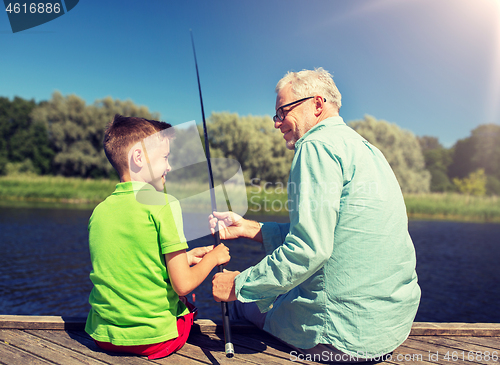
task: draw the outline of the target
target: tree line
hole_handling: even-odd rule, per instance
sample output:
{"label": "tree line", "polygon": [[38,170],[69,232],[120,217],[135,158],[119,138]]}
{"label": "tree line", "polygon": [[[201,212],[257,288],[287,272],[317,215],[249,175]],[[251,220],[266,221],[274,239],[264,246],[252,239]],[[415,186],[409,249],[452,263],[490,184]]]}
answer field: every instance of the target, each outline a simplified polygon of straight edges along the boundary
{"label": "tree line", "polygon": [[[149,112],[148,107],[135,105],[131,100],[121,101],[108,97],[87,105],[84,100],[75,95],[64,96],[55,91],[50,100],[39,102],[16,97],[12,100],[0,96],[0,175],[20,173],[72,176],[88,178],[117,178],[116,174],[105,157],[102,145],[104,129],[116,113],[128,116],[137,116],[149,119],[159,119],[159,114]],[[493,124],[480,125],[472,131],[470,136],[457,142],[450,148],[445,148],[436,137],[428,136],[418,137],[394,124],[367,115],[362,120],[352,121],[347,124],[381,150],[391,166],[404,193],[437,192],[453,191],[478,195],[492,194],[500,195],[500,126]],[[213,114],[208,118],[209,138],[212,157],[222,157],[236,159],[240,164],[247,183],[260,181],[286,183],[293,152],[286,149],[282,137],[269,116],[244,116],[223,112]],[[182,141],[183,129],[177,129],[178,140]]]}

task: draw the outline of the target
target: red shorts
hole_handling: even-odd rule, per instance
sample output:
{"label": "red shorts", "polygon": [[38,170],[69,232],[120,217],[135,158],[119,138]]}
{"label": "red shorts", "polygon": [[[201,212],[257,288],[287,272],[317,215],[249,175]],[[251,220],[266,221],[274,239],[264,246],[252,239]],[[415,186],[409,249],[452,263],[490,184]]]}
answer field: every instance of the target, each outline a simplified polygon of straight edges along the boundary
{"label": "red shorts", "polygon": [[94,340],[97,345],[104,350],[115,352],[123,352],[146,356],[151,360],[165,357],[176,351],[180,350],[183,347],[187,340],[196,314],[196,308],[190,303],[186,303],[186,304],[191,312],[184,316],[177,318],[177,323],[178,337],[161,343],[141,345],[129,346],[120,346],[114,345],[108,342],[102,342]]}

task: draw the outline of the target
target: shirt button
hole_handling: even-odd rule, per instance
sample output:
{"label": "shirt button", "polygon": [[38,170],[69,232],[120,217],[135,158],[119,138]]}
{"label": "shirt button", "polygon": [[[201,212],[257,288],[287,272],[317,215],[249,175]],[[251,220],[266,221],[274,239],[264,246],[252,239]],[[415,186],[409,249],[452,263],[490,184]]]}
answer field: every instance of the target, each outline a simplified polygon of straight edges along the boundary
{"label": "shirt button", "polygon": [[269,309],[272,309],[273,308],[273,304],[272,303],[269,307]]}

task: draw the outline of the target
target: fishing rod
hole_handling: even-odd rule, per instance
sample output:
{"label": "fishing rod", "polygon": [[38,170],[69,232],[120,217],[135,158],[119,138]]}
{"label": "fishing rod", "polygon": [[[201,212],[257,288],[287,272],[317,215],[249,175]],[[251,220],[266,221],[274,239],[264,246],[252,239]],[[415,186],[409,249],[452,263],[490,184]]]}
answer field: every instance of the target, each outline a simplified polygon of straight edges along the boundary
{"label": "fishing rod", "polygon": [[[206,123],[204,110],[200,80],[196,56],[194,41],[192,31],[190,30],[193,51],[196,69],[199,92],[204,133],[205,148],[209,177],[209,181],[212,211],[216,212],[217,210],[212,169],[210,157],[209,143]],[[231,358],[234,356],[234,348],[232,343],[229,316],[228,302],[221,302],[222,317],[225,343],[225,349],[226,357]],[[215,229],[214,237],[216,246],[221,243],[220,238],[219,231]],[[218,268],[219,272],[223,272],[223,265],[219,265]]]}

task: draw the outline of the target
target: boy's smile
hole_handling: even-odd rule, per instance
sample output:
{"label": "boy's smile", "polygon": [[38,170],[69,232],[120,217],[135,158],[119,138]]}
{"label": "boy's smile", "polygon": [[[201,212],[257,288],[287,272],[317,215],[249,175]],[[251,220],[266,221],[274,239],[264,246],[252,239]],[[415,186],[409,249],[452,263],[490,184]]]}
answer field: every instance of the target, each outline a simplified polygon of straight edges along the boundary
{"label": "boy's smile", "polygon": [[145,181],[156,187],[154,188],[159,191],[163,191],[164,186],[167,173],[172,170],[168,160],[170,153],[170,146],[168,138],[164,138],[161,142],[159,146],[154,149],[150,152],[148,150],[150,169],[149,167],[150,176],[149,181]]}

